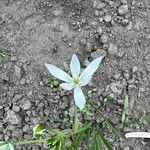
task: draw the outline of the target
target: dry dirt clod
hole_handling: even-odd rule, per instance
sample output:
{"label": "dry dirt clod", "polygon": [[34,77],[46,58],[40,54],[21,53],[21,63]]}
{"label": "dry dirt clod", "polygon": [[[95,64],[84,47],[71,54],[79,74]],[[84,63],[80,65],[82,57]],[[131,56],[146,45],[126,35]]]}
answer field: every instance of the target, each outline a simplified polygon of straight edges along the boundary
{"label": "dry dirt clod", "polygon": [[118,49],[116,45],[112,43],[109,44],[108,53],[111,55],[116,55],[118,53]]}
{"label": "dry dirt clod", "polygon": [[7,113],[6,120],[7,120],[13,125],[19,124],[20,123],[20,119],[18,115],[16,115],[14,111],[8,110]]}
{"label": "dry dirt clod", "polygon": [[[20,1],[14,0],[3,0],[0,4],[0,52],[5,50],[11,53],[10,58],[6,59],[0,57],[0,139],[10,141],[17,138],[21,139],[25,138],[30,139],[32,134],[31,132],[34,125],[40,123],[46,124],[49,128],[66,128],[61,122],[56,123],[55,119],[62,117],[65,113],[72,118],[74,114],[72,108],[74,105],[73,92],[67,92],[60,88],[52,88],[48,87],[48,81],[55,79],[46,69],[44,64],[49,63],[57,66],[63,69],[63,64],[64,60],[69,66],[72,54],[76,54],[81,59],[81,67],[85,67],[94,59],[100,56],[104,57],[100,66],[89,84],[82,89],[86,97],[90,97],[89,101],[96,104],[97,109],[101,109],[110,120],[116,124],[116,127],[123,131],[129,131],[129,128],[125,128],[125,124],[119,123],[122,114],[118,115],[118,109],[122,108],[124,101],[124,96],[128,94],[130,103],[131,115],[131,121],[135,119],[137,120],[141,117],[136,116],[137,112],[140,114],[149,114],[150,108],[149,94],[150,64],[149,46],[150,40],[149,30],[150,19],[149,8],[150,0],[118,0],[83,0],[50,0],[24,0]],[[123,138],[117,142],[112,138],[112,134],[104,130],[104,134],[106,134],[111,141],[114,149],[150,149],[134,138],[134,143]],[[103,96],[108,92],[116,92],[116,100],[112,102],[103,102]],[[19,148],[16,150],[45,150],[45,147],[31,145]],[[93,114],[88,119],[93,119],[92,122],[101,122],[101,118]],[[139,122],[142,131],[148,130],[147,123]],[[10,124],[6,134],[1,131],[9,124]],[[94,92],[95,87],[100,90]],[[110,116],[115,116],[115,120]],[[80,119],[84,122],[84,118]],[[44,119],[49,117],[49,120]],[[67,123],[67,128],[70,128]]]}

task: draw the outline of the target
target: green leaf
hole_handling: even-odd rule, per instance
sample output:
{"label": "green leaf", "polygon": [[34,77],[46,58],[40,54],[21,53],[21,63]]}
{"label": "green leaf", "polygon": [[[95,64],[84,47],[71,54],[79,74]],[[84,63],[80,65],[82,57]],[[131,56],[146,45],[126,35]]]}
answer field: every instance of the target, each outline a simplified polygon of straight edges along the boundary
{"label": "green leaf", "polygon": [[148,123],[150,123],[150,115],[145,115],[142,117],[144,118],[142,119]]}
{"label": "green leaf", "polygon": [[107,100],[112,101],[114,100],[116,96],[115,97],[115,93],[111,92],[106,95]]}
{"label": "green leaf", "polygon": [[124,109],[127,113],[129,106],[129,104],[128,95],[125,96],[124,105]]}
{"label": "green leaf", "polygon": [[90,102],[87,102],[85,105],[84,109],[82,110],[81,111],[81,112],[89,114],[87,113],[90,113],[92,110],[92,106]]}
{"label": "green leaf", "polygon": [[128,95],[126,95],[124,101],[124,106],[122,114],[122,120],[121,118],[122,122],[128,122],[128,110],[129,106]]}
{"label": "green leaf", "polygon": [[97,132],[94,132],[93,144],[94,150],[99,150],[99,142],[97,138]]}
{"label": "green leaf", "polygon": [[58,88],[60,83],[59,82],[58,80],[49,80],[48,82],[48,86],[52,88]]}
{"label": "green leaf", "polygon": [[81,127],[77,130],[79,131],[74,132],[76,133],[74,134],[82,132],[92,127],[91,126],[92,123],[87,123],[85,124]]}
{"label": "green leaf", "polygon": [[76,137],[69,148],[69,150],[78,150],[80,144],[85,134],[85,130],[83,130],[83,131],[78,133]]}
{"label": "green leaf", "polygon": [[102,139],[99,133],[97,133],[96,136],[97,141],[98,145],[98,149],[99,148],[98,150],[102,150],[104,149],[104,147]]}
{"label": "green leaf", "polygon": [[99,134],[101,138],[103,141],[103,142],[107,148],[109,150],[113,150],[112,146],[111,145],[108,140],[104,137],[102,132],[99,128]]}
{"label": "green leaf", "polygon": [[6,59],[10,57],[11,56],[9,52],[0,51],[0,58]]}
{"label": "green leaf", "polygon": [[59,135],[59,134],[47,141],[47,144],[50,150],[54,149],[55,150],[66,150],[67,142],[69,137],[65,137],[65,134],[62,133],[62,134]]}
{"label": "green leaf", "polygon": [[90,128],[87,132],[87,145],[86,150],[91,150],[91,132]]}
{"label": "green leaf", "polygon": [[112,122],[107,118],[107,116],[106,118],[100,110],[97,110],[97,112],[100,116],[100,117],[104,119],[104,122],[107,126],[112,132],[113,133],[119,137],[120,139],[121,136],[119,132],[119,130],[114,127]]}
{"label": "green leaf", "polygon": [[43,135],[46,130],[46,127],[44,125],[40,124],[36,125],[33,129],[33,136],[34,138],[38,138],[42,135]]}

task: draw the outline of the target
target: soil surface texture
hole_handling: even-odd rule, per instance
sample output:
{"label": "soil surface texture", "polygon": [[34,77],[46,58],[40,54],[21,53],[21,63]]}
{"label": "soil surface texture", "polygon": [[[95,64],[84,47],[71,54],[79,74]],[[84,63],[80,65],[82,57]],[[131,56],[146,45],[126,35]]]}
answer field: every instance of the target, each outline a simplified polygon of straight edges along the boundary
{"label": "soil surface texture", "polygon": [[[69,63],[72,55],[75,54],[78,56],[83,67],[85,67],[94,59],[103,55],[103,60],[100,66],[89,85],[83,88],[87,99],[95,103],[114,124],[117,128],[121,130],[124,134],[131,131],[150,131],[150,122],[143,119],[146,116],[150,115],[150,0],[0,0],[0,51],[7,51],[11,55],[9,59],[0,58],[0,139],[5,141],[21,139],[30,139],[32,136],[32,129],[37,123],[42,123],[50,127],[58,127],[65,130],[67,127],[54,120],[58,118],[63,118],[65,112],[70,118],[72,115],[72,108],[74,104],[73,93],[64,90],[59,87],[53,88],[48,86],[48,81],[55,78],[48,72],[44,64],[50,63],[62,68],[64,62]],[[149,150],[150,146],[139,139],[125,139],[125,136],[118,140],[114,139],[108,132],[108,137],[112,144],[115,150]],[[125,94],[129,96],[129,111],[131,123],[130,126],[121,122],[121,114],[118,110],[123,108]],[[17,150],[44,150],[45,148],[40,145],[27,146],[17,147]],[[115,101],[107,101],[102,97],[112,91],[115,95]],[[107,137],[107,130],[105,133]]]}

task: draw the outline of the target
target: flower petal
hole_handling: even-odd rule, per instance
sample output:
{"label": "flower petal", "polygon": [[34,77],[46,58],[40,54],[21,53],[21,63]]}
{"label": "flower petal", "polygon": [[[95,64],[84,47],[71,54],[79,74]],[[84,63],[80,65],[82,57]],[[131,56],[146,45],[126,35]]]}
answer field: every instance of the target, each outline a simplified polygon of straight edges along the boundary
{"label": "flower petal", "polygon": [[75,54],[72,56],[72,58],[70,63],[70,67],[71,71],[73,77],[78,77],[80,73],[80,64],[79,60]]}
{"label": "flower petal", "polygon": [[9,144],[9,150],[15,150],[12,144],[9,143],[8,146]]}
{"label": "flower petal", "polygon": [[75,104],[82,110],[85,106],[86,101],[83,93],[81,89],[81,88],[78,87],[74,89],[74,94]]}
{"label": "flower petal", "polygon": [[12,144],[8,143],[9,144],[5,144],[1,146],[0,145],[0,150],[15,150]]}
{"label": "flower petal", "polygon": [[87,78],[82,78],[82,79],[79,84],[80,87],[87,85],[91,80],[92,76],[87,76]]}
{"label": "flower petal", "polygon": [[45,65],[51,74],[57,78],[63,81],[69,82],[73,80],[72,79],[69,74],[68,74],[62,70],[55,66],[50,64],[45,64]]}
{"label": "flower petal", "polygon": [[125,134],[125,137],[128,138],[150,138],[150,133],[146,132],[133,132]]}
{"label": "flower petal", "polygon": [[61,83],[60,86],[62,88],[65,90],[72,90],[74,87],[73,83],[69,82],[71,83]]}
{"label": "flower petal", "polygon": [[84,80],[82,81],[87,80],[88,77],[93,75],[99,66],[100,62],[101,64],[102,58],[103,57],[99,57],[99,58],[93,60],[87,67],[88,68],[84,68],[86,69],[81,73],[80,78],[81,81]]}

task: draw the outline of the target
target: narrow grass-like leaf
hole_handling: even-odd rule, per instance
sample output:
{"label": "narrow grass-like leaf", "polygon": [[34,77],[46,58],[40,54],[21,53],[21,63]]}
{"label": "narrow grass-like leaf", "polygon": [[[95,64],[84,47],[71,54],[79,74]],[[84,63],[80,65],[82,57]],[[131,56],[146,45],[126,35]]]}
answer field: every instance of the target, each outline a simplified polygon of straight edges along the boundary
{"label": "narrow grass-like leaf", "polygon": [[111,92],[107,94],[106,97],[107,100],[111,101],[115,100],[115,93]]}
{"label": "narrow grass-like leaf", "polygon": [[105,116],[103,114],[100,110],[97,110],[97,112],[100,116],[101,117],[103,118],[105,122],[104,122],[107,126],[110,130],[111,128],[112,133],[116,135],[120,138],[121,136],[119,132],[119,130],[114,127],[112,122]]}
{"label": "narrow grass-like leaf", "polygon": [[99,150],[104,150],[104,147],[102,139],[99,133],[96,134],[98,145],[99,143]]}
{"label": "narrow grass-like leaf", "polygon": [[102,141],[103,139],[103,142],[107,148],[109,150],[113,150],[113,149],[111,145],[108,141],[104,136],[101,130],[99,128],[99,136],[100,134]]}
{"label": "narrow grass-like leaf", "polygon": [[96,133],[95,135],[95,130],[94,128],[91,134],[91,150],[95,150],[95,137]]}
{"label": "narrow grass-like leaf", "polygon": [[95,150],[99,150],[100,148],[99,147],[100,141],[98,141],[97,136],[98,133],[95,133],[95,141],[94,139]]}
{"label": "narrow grass-like leaf", "polygon": [[79,146],[80,145],[85,134],[85,130],[83,131],[78,133],[76,137],[69,148],[69,150],[78,150]]}
{"label": "narrow grass-like leaf", "polygon": [[91,132],[90,128],[87,132],[87,145],[86,150],[91,150]]}
{"label": "narrow grass-like leaf", "polygon": [[2,58],[6,59],[10,57],[11,56],[9,52],[0,51],[0,58]]}
{"label": "narrow grass-like leaf", "polygon": [[129,104],[128,95],[125,96],[124,104],[124,108],[125,112],[127,112],[129,107]]}
{"label": "narrow grass-like leaf", "polygon": [[74,134],[82,132],[86,130],[91,127],[91,123],[86,123],[88,124],[85,124],[81,127],[77,130],[79,131],[74,132],[76,133]]}
{"label": "narrow grass-like leaf", "polygon": [[124,106],[122,114],[122,118],[121,121],[123,122],[127,122],[128,120],[128,115],[127,117],[128,113],[129,104],[128,95],[126,95],[124,101]]}

